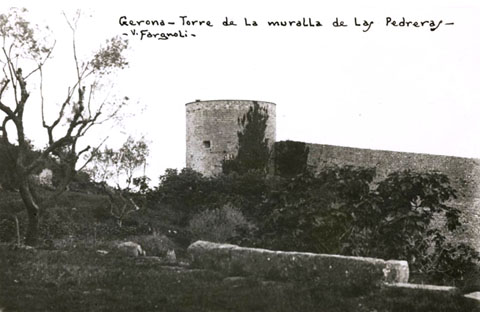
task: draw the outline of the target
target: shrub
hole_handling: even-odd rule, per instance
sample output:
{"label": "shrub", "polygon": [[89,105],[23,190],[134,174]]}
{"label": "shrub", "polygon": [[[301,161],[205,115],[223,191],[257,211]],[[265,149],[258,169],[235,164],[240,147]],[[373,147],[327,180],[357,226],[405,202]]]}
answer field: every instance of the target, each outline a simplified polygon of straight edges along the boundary
{"label": "shrub", "polygon": [[80,225],[74,217],[73,213],[64,207],[52,207],[49,209],[44,210],[41,216],[41,224],[40,229],[42,237],[50,239],[73,235],[78,232],[78,228]]}
{"label": "shrub", "polygon": [[441,234],[439,230],[433,230],[431,234],[432,236],[432,251],[422,254],[423,258],[419,259],[415,262],[415,268],[424,275],[423,281],[431,282],[445,284],[453,284],[458,287],[467,288],[473,287],[472,291],[480,289],[480,280],[478,279],[480,270],[479,253],[470,246],[462,242],[446,241],[444,235]]}
{"label": "shrub", "polygon": [[254,228],[254,225],[248,221],[246,219],[239,209],[231,205],[227,204],[219,208],[204,211],[195,215],[189,222],[188,229],[191,232],[193,240],[204,240],[221,243],[238,241],[244,235],[251,232]]}
{"label": "shrub", "polygon": [[18,218],[14,215],[0,214],[0,242],[12,242],[17,240],[17,226]]}
{"label": "shrub", "polygon": [[172,218],[174,223],[181,225],[186,225],[189,219],[194,213],[198,212],[205,203],[211,203],[210,199],[213,189],[210,184],[210,180],[199,173],[185,167],[180,173],[175,169],[167,169],[165,174],[160,177],[160,185],[147,194],[147,204],[150,209],[158,209],[166,207],[173,213]]}

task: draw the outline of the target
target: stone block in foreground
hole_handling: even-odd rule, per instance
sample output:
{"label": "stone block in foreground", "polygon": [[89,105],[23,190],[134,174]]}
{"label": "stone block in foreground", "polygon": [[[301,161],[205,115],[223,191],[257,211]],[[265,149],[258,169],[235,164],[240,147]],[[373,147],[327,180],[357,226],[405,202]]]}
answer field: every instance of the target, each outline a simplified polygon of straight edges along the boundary
{"label": "stone block in foreground", "polygon": [[404,261],[391,260],[387,261],[381,259],[311,253],[274,251],[265,249],[246,248],[228,244],[220,244],[203,241],[198,241],[188,246],[188,252],[192,258],[194,266],[206,269],[216,270],[230,276],[252,276],[275,280],[302,281],[311,281],[321,285],[335,287],[355,287],[378,286],[384,283],[408,283],[409,272],[408,263]]}

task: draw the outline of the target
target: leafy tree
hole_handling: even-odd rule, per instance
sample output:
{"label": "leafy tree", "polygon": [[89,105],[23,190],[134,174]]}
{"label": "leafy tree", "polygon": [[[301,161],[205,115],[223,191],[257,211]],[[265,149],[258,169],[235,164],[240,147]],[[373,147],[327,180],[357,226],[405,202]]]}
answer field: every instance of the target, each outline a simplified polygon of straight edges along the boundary
{"label": "leafy tree", "polygon": [[[67,19],[67,23],[72,31],[73,63],[72,69],[76,72],[74,81],[68,89],[56,115],[50,123],[46,111],[47,101],[43,93],[43,73],[54,47],[54,43],[49,44],[46,40],[39,38],[43,30],[33,25],[24,17],[26,10],[11,9],[9,13],[0,14],[0,28],[1,46],[0,61],[3,66],[2,71],[3,76],[0,80],[0,111],[4,114],[0,129],[2,138],[7,145],[14,145],[9,135],[12,128],[18,144],[15,173],[18,180],[20,194],[28,216],[28,225],[25,243],[29,245],[36,245],[38,240],[39,218],[42,202],[35,194],[31,181],[32,174],[44,165],[45,161],[53,156],[63,170],[63,177],[53,194],[54,198],[63,192],[74,175],[85,166],[77,164],[80,157],[92,151],[90,145],[82,146],[79,142],[93,126],[115,119],[127,98],[120,102],[115,103],[104,100],[98,101],[95,92],[114,70],[124,68],[127,64],[122,52],[128,47],[126,42],[118,38],[112,38],[87,61],[78,60],[75,35],[78,16],[72,20]],[[38,101],[42,109],[41,122],[48,138],[47,146],[33,159],[28,159],[29,143],[25,130],[24,112],[30,109],[27,104],[32,91],[26,84],[33,79],[38,79],[40,88]]]}
{"label": "leafy tree", "polygon": [[133,184],[140,184],[141,179],[146,179],[146,177],[135,177],[135,173],[141,168],[145,169],[147,158],[149,154],[149,148],[143,137],[142,139],[136,141],[133,137],[129,137],[118,150],[114,150],[105,146],[103,150],[98,149],[94,151],[90,168],[88,170],[95,181],[100,182],[105,182],[114,181],[118,189],[122,188],[120,185],[120,179],[125,178],[126,187],[125,188],[128,192]]}
{"label": "leafy tree", "polygon": [[187,225],[189,218],[194,214],[202,210],[205,205],[209,205],[217,202],[218,198],[215,193],[211,178],[206,177],[199,173],[189,168],[184,168],[179,173],[177,169],[167,169],[164,175],[160,176],[160,184],[153,190],[147,194],[148,206],[156,210],[160,206],[166,207],[173,211],[173,222],[179,225],[183,226]]}
{"label": "leafy tree", "polygon": [[118,155],[119,170],[117,172],[121,173],[122,171],[126,177],[127,189],[129,189],[131,185],[134,181],[134,175],[136,171],[142,167],[145,169],[146,165],[147,158],[149,153],[149,149],[147,144],[143,138],[137,141],[136,141],[130,136],[120,149]]}
{"label": "leafy tree", "polygon": [[235,172],[240,173],[244,173],[250,170],[258,170],[266,173],[270,154],[267,139],[265,138],[265,134],[268,118],[268,110],[259,106],[258,102],[254,102],[245,115],[238,119],[238,123],[242,130],[237,132],[239,145],[237,154],[235,158],[230,160],[225,160],[223,163],[223,172],[226,173]]}
{"label": "leafy tree", "polygon": [[441,213],[445,214],[447,223],[447,229],[452,231],[460,226],[459,219],[460,211],[446,203],[450,200],[456,198],[456,193],[450,185],[448,177],[437,172],[419,173],[406,170],[392,173],[384,180],[380,182],[376,191],[381,199],[381,215],[377,216],[378,221],[374,231],[378,234],[374,238],[377,242],[377,253],[387,256],[394,254],[411,262],[424,250],[425,237],[430,228],[434,215]]}
{"label": "leafy tree", "polygon": [[263,206],[265,208],[263,224],[258,227],[262,230],[259,234],[264,244],[268,244],[272,248],[288,250],[295,250],[326,253],[342,253],[345,244],[348,240],[348,234],[355,219],[354,211],[360,208],[368,209],[370,207],[363,207],[361,203],[370,201],[370,185],[375,175],[375,170],[369,168],[341,167],[336,166],[325,168],[316,175],[308,171],[289,179],[278,185],[268,196]]}
{"label": "leafy tree", "polygon": [[[103,151],[97,149],[93,154],[92,165],[89,171],[96,182],[100,183],[104,192],[109,198],[109,213],[115,219],[118,226],[122,227],[124,219],[132,213],[140,209],[133,197],[139,198],[141,194],[135,194],[138,196],[133,196],[131,188],[131,184],[138,186],[140,191],[144,190],[148,187],[147,182],[148,178],[144,175],[141,177],[134,177],[136,171],[142,167],[145,169],[147,159],[149,152],[149,148],[143,138],[137,141],[129,137],[120,148],[116,151],[105,146]],[[120,177],[126,177],[126,185],[123,189],[120,185]],[[116,188],[109,187],[108,184],[113,179],[116,183]]]}
{"label": "leafy tree", "polygon": [[117,176],[117,175],[114,169],[116,165],[115,157],[117,157],[115,151],[107,146],[104,146],[103,150],[99,149],[95,150],[93,153],[91,162],[87,169],[87,171],[91,177],[94,181],[100,183],[108,181]]}
{"label": "leafy tree", "polygon": [[[472,248],[460,242],[447,241],[446,237],[461,230],[459,219],[460,211],[448,204],[456,197],[456,192],[450,185],[448,177],[437,172],[429,172],[419,173],[406,170],[392,173],[383,180],[375,182],[375,169],[342,166],[327,167],[316,175],[307,172],[290,179],[286,184],[278,184],[279,188],[272,191],[261,205],[265,212],[258,224],[260,241],[255,244],[277,249],[294,250],[408,260],[413,273],[429,274],[437,282],[459,280],[475,267],[475,262],[480,260],[478,253]],[[444,215],[445,224],[443,228],[433,221]]]}

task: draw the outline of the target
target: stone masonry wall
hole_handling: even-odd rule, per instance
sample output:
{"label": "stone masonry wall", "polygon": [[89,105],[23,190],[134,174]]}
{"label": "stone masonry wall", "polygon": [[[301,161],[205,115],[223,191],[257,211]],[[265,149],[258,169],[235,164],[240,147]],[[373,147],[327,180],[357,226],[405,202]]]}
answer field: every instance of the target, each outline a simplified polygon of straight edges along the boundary
{"label": "stone masonry wall", "polygon": [[[369,167],[376,167],[378,179],[382,179],[392,172],[407,169],[418,171],[425,171],[436,170],[448,175],[454,188],[459,192],[459,198],[452,203],[463,211],[462,221],[468,229],[460,239],[469,241],[480,251],[480,160],[465,158],[446,156],[365,149],[306,143],[309,152],[307,162],[307,166],[316,170],[329,165],[349,165]],[[221,173],[223,160],[234,158],[238,152],[238,137],[237,132],[241,129],[237,121],[254,105],[254,101],[244,100],[213,100],[192,102],[186,104],[186,166],[205,175],[209,176]],[[276,107],[274,103],[258,101],[259,106],[267,110],[269,116],[265,135],[271,149],[276,141]],[[270,167],[275,167],[272,160]]]}
{"label": "stone masonry wall", "polygon": [[[236,156],[238,151],[238,137],[237,132],[241,129],[238,123],[238,118],[241,118],[254,105],[254,101],[240,100],[215,100],[211,101],[198,101],[186,104],[186,166],[206,175],[212,175],[221,173],[222,169],[222,163],[224,159],[230,159]],[[275,103],[256,101],[261,107],[267,109],[268,115],[267,126],[265,136],[271,147],[275,141],[276,124]]]}
{"label": "stone masonry wall", "polygon": [[444,173],[449,177],[452,185],[459,193],[459,198],[452,203],[463,212],[462,221],[467,226],[467,231],[461,239],[470,241],[476,248],[480,250],[480,160],[476,159],[437,155],[399,152],[355,148],[315,144],[307,144],[309,151],[307,163],[309,167],[319,171],[323,167],[334,164],[339,165],[350,165],[376,168],[378,180],[384,178],[391,172],[407,169],[422,172],[434,170]]}

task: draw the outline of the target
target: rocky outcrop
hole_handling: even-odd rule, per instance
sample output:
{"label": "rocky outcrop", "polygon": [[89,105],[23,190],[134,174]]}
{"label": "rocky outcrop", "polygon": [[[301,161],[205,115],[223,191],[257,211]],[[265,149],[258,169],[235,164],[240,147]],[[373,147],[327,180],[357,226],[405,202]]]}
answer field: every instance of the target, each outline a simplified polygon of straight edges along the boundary
{"label": "rocky outcrop", "polygon": [[379,286],[385,283],[407,283],[409,275],[408,263],[404,261],[391,260],[387,261],[381,259],[309,253],[275,251],[264,249],[246,248],[228,244],[220,244],[203,241],[197,241],[188,247],[188,251],[192,259],[192,266],[207,269],[216,270],[230,276],[254,276],[260,278],[275,280],[310,281],[328,287],[360,287]]}

